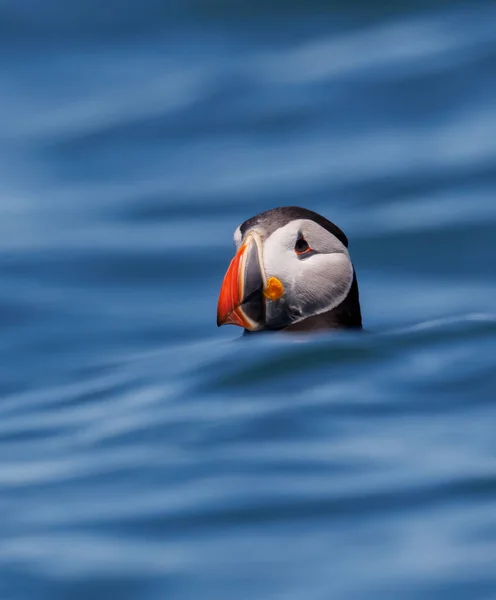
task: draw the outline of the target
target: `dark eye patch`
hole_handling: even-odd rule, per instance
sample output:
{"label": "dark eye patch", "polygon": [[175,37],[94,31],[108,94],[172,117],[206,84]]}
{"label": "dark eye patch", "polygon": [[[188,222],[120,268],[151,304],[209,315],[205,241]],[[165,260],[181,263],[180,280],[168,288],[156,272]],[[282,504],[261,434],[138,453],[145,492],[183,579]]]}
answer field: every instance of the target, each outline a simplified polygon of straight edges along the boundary
{"label": "dark eye patch", "polygon": [[305,254],[312,251],[308,243],[305,239],[301,233],[300,233],[296,241],[294,249],[295,253],[299,255]]}

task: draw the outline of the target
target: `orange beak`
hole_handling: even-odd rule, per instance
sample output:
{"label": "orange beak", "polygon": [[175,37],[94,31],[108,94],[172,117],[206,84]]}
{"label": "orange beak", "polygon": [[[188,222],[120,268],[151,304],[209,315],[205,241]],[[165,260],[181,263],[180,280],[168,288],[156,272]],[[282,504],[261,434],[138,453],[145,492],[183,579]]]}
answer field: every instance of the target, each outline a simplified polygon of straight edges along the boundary
{"label": "orange beak", "polygon": [[251,233],[234,256],[224,277],[218,300],[217,325],[233,324],[254,332],[263,327],[264,298],[263,293],[263,278],[261,269],[257,242]]}

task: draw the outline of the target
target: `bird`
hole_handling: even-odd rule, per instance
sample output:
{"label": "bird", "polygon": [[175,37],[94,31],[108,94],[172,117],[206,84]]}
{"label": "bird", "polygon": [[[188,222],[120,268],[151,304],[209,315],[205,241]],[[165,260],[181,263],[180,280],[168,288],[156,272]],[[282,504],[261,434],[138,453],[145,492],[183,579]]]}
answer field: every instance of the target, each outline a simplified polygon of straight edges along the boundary
{"label": "bird", "polygon": [[232,324],[243,328],[245,333],[268,331],[301,332],[347,329],[362,330],[362,319],[356,273],[348,249],[348,239],[342,230],[330,220],[311,210],[295,206],[283,206],[263,212],[247,220],[236,228],[234,235],[236,252],[225,274],[219,294],[217,312],[217,326]]}

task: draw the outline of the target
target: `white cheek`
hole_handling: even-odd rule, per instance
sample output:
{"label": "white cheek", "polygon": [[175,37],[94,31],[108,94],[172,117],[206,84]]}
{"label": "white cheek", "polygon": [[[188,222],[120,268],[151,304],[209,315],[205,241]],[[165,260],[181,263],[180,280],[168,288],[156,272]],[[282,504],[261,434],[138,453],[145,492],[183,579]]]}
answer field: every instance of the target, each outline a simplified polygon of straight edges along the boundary
{"label": "white cheek", "polygon": [[286,288],[293,288],[297,280],[302,276],[303,272],[301,265],[293,249],[275,248],[267,243],[264,252],[264,265],[267,278],[274,276],[281,280]]}
{"label": "white cheek", "polygon": [[328,254],[316,255],[308,259],[305,271],[295,283],[293,293],[300,303],[304,313],[317,314],[333,309],[341,303],[347,296],[351,287],[353,279],[353,268],[348,253],[334,253]]}
{"label": "white cheek", "polygon": [[[301,313],[301,319],[331,310],[340,304],[347,296],[353,281],[353,267],[347,250],[341,242],[326,232],[322,233],[317,225],[297,220],[274,232],[265,242],[263,261],[267,278],[278,277],[285,287],[284,298],[287,304]],[[293,248],[299,231],[305,228],[324,251],[305,257],[298,257]]]}
{"label": "white cheek", "polygon": [[326,312],[338,306],[347,296],[351,287],[353,279],[353,267],[347,251],[330,254],[317,254],[302,259],[298,257],[292,248],[277,248],[267,245],[264,254],[264,263],[267,278],[274,276],[281,280],[285,289],[285,299],[290,306],[299,309],[303,319],[309,316]]}
{"label": "white cheek", "polygon": [[286,227],[275,231],[266,241],[264,245],[264,255],[263,260],[266,272],[267,278],[274,276],[281,280],[286,286],[291,284],[300,273],[297,256],[294,251],[294,241],[296,237],[296,232],[287,231],[288,225]]}

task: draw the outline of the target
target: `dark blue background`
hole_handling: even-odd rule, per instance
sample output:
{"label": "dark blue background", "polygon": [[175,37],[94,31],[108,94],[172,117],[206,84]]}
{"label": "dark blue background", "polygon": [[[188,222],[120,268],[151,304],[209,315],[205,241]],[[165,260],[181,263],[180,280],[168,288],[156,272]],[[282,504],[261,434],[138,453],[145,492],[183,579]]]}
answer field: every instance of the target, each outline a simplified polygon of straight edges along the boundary
{"label": "dark blue background", "polygon": [[[0,0],[0,350],[0,597],[7,600],[56,599],[305,600],[492,599],[496,598],[496,277],[496,4],[492,2],[335,2],[122,1]],[[359,281],[367,335],[300,337],[263,336],[237,341],[239,328],[215,326],[217,292],[233,251],[232,234],[239,223],[261,211],[284,203],[302,205],[324,214],[346,230]]]}

